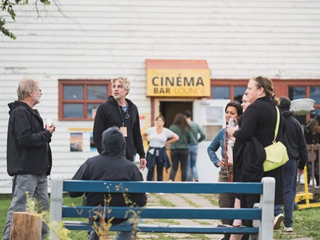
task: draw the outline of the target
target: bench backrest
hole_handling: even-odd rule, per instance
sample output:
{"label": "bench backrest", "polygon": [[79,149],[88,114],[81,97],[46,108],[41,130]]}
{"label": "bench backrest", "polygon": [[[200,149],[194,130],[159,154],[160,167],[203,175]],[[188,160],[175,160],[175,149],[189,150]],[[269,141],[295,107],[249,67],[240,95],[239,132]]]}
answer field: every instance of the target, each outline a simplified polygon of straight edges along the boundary
{"label": "bench backrest", "polygon": [[[90,211],[92,211],[92,207],[76,206],[77,211],[71,206],[62,206],[62,191],[77,192],[95,192],[114,193],[175,193],[198,194],[238,193],[255,194],[261,194],[261,199],[259,208],[245,209],[221,208],[190,208],[148,207],[142,208],[112,207],[108,207],[110,217],[122,218],[127,215],[130,209],[136,211],[142,211],[139,215],[142,218],[150,218],[154,219],[158,218],[189,219],[237,219],[256,220],[255,224],[259,229],[259,239],[272,239],[273,225],[272,225],[274,202],[274,188],[275,183],[273,178],[264,178],[261,183],[203,183],[181,182],[126,182],[104,181],[80,181],[62,180],[62,176],[52,176],[51,213],[51,218],[58,221],[65,217],[78,218],[80,210],[82,216],[86,218],[90,216]],[[58,211],[53,209],[61,209]]]}

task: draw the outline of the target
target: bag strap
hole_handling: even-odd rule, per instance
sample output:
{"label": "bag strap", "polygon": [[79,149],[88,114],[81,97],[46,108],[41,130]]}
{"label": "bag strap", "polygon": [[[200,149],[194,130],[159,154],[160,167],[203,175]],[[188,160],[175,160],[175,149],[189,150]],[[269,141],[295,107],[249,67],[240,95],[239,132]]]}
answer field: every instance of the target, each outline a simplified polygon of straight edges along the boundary
{"label": "bag strap", "polygon": [[226,143],[227,133],[227,129],[225,129],[224,138],[224,148],[225,162],[225,167],[227,171],[228,172],[229,172],[228,161],[227,148]]}
{"label": "bag strap", "polygon": [[279,108],[278,110],[277,106],[275,106],[277,114],[277,120],[275,130],[273,143],[277,142],[276,141],[276,138],[278,134],[279,127],[280,121],[280,117]]}

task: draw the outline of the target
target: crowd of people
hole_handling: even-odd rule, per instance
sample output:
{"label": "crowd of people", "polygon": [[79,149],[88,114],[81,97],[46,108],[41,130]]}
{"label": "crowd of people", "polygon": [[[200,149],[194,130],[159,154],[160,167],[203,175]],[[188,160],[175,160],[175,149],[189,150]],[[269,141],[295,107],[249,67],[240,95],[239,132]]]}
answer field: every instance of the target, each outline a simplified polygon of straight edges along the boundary
{"label": "crowd of people", "polygon": [[[267,176],[275,178],[276,182],[275,194],[274,229],[278,229],[283,220],[284,231],[292,232],[294,200],[296,193],[297,176],[301,175],[306,164],[308,171],[308,182],[311,181],[312,162],[314,161],[316,183],[319,187],[318,152],[308,153],[306,144],[320,144],[318,122],[314,119],[309,121],[304,131],[290,110],[290,100],[284,96],[279,99],[275,96],[272,81],[268,78],[260,76],[250,79],[242,99],[242,104],[230,101],[225,108],[226,127],[220,130],[207,149],[208,155],[215,167],[220,168],[218,182],[260,182],[263,177]],[[93,136],[99,155],[88,159],[82,164],[72,179],[81,180],[143,181],[140,170],[148,168],[147,181],[155,181],[155,168],[157,181],[163,181],[163,171],[171,168],[168,181],[175,181],[179,165],[181,170],[181,181],[199,181],[197,162],[198,144],[206,138],[204,131],[201,126],[192,120],[192,113],[189,109],[182,113],[177,113],[170,128],[164,127],[166,119],[161,115],[156,117],[154,127],[149,128],[141,136],[138,107],[126,97],[130,90],[130,82],[125,78],[114,78],[112,82],[112,94],[105,103],[101,104],[97,110],[93,128]],[[44,123],[39,113],[34,107],[40,100],[42,93],[38,82],[32,78],[26,78],[19,83],[17,92],[18,100],[10,104],[7,145],[7,166],[8,174],[13,177],[12,200],[7,216],[3,239],[9,240],[13,212],[26,211],[26,191],[30,197],[38,200],[41,212],[49,209],[47,186],[47,177],[50,173],[52,165],[50,142],[56,127],[54,123]],[[275,140],[280,141],[286,146],[289,159],[284,165],[267,172],[263,170],[263,163],[266,158],[264,148],[272,144],[277,122],[277,107],[281,112],[279,128]],[[260,195],[219,194],[219,208],[252,208],[255,203],[259,202]],[[147,201],[146,194],[139,193],[130,195],[131,203],[126,202],[120,192],[111,196],[110,206],[126,206],[132,204],[136,206],[144,206]],[[94,206],[103,205],[106,195],[99,193],[80,193],[70,193],[71,197],[84,196],[84,205]],[[222,224],[234,226],[252,226],[252,221],[230,220],[223,220]],[[222,239],[227,240],[248,239],[249,235],[226,235]],[[131,233],[119,231],[116,240],[131,240]],[[130,219],[112,219],[112,224],[131,225]],[[92,240],[99,239],[97,233],[90,231],[87,238]],[[136,153],[141,157],[139,169],[133,162]],[[47,227],[43,223],[42,240],[47,236]],[[149,146],[145,155],[143,140],[147,141]],[[167,153],[167,147],[170,147],[170,159]],[[220,148],[221,158],[217,154]]]}

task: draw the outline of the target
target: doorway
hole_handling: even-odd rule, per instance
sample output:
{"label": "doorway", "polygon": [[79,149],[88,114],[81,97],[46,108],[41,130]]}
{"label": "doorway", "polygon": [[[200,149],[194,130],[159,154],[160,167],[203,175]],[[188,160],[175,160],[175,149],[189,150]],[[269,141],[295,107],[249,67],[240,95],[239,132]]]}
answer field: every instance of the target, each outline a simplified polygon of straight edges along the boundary
{"label": "doorway", "polygon": [[185,110],[190,110],[192,113],[193,103],[192,101],[160,101],[159,108],[159,113],[163,115],[166,121],[165,122],[165,127],[168,128],[171,126],[177,113],[181,113],[183,114]]}
{"label": "doorway", "polygon": [[[177,113],[181,113],[183,114],[185,110],[190,110],[192,113],[193,105],[193,101],[159,101],[159,114],[163,115],[165,119],[165,127],[168,128],[172,125],[175,117]],[[163,174],[163,179],[164,181],[168,181],[169,179],[171,168],[170,169],[169,167],[168,172],[164,169]],[[176,174],[175,181],[181,181],[181,174],[180,165]],[[170,148],[167,148],[167,154],[169,158],[170,162],[171,161],[170,152]]]}

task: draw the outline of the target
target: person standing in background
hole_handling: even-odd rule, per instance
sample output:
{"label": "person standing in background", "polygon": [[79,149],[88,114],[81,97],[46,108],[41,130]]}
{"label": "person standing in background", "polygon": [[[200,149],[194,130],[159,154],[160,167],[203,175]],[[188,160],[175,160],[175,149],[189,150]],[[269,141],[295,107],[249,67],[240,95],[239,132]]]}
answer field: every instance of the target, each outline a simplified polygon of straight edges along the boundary
{"label": "person standing in background", "polygon": [[[149,149],[147,153],[147,169],[148,167],[147,181],[153,181],[154,175],[154,169],[156,165],[157,171],[157,181],[163,181],[163,166],[167,170],[171,165],[168,157],[166,153],[166,144],[169,144],[178,141],[179,139],[178,135],[174,133],[170,130],[164,127],[165,121],[164,116],[160,115],[156,118],[155,127],[148,128],[143,135],[143,139],[149,142]],[[149,140],[148,138],[149,135]]]}
{"label": "person standing in background", "polygon": [[130,81],[126,78],[119,77],[112,80],[112,96],[109,97],[107,101],[99,106],[97,110],[94,122],[93,133],[93,139],[99,153],[103,152],[102,151],[102,135],[103,131],[113,126],[117,126],[123,134],[125,138],[126,142],[126,158],[131,161],[134,161],[134,156],[136,152],[140,155],[140,169],[144,169],[146,166],[146,162],[145,155],[140,128],[140,123],[138,110],[135,104],[130,100],[126,98],[126,97],[130,90]]}
{"label": "person standing in background", "polygon": [[[207,151],[210,159],[215,166],[220,168],[218,182],[229,182],[230,178],[232,174],[233,166],[233,150],[232,141],[226,131],[226,128],[222,128],[212,141],[210,145],[208,146]],[[230,118],[239,119],[243,112],[240,103],[234,102],[229,102],[225,108],[225,120],[228,125],[228,123]],[[229,208],[234,205],[232,194],[228,193],[221,193],[218,198],[219,200],[219,208]],[[232,224],[232,220],[222,219],[222,224],[230,225]],[[221,240],[230,240],[230,234],[225,234]],[[216,153],[220,147],[221,151],[221,159],[219,159]],[[228,166],[225,165],[228,164]]]}
{"label": "person standing in background", "polygon": [[292,226],[293,220],[293,213],[296,191],[297,175],[302,175],[303,171],[308,159],[308,156],[306,144],[301,126],[297,119],[293,118],[293,114],[290,110],[291,102],[287,97],[279,97],[280,103],[279,108],[284,119],[286,130],[283,135],[283,143],[286,147],[289,158],[289,161],[285,163],[284,182],[284,192],[285,196],[284,205],[284,216],[281,205],[275,205],[275,214],[274,229],[279,229],[282,221],[284,218],[284,232],[292,232],[293,230]]}
{"label": "person standing in background", "polygon": [[244,113],[246,109],[251,103],[251,102],[247,95],[245,93],[242,98],[242,102],[241,105],[243,109],[243,111]]}
{"label": "person standing in background", "polygon": [[[40,212],[49,210],[47,175],[51,173],[52,161],[51,149],[49,145],[52,135],[55,130],[55,126],[52,122],[44,127],[43,121],[38,111],[32,108],[40,102],[42,94],[38,81],[33,78],[25,78],[19,84],[17,91],[18,100],[8,104],[10,109],[9,114],[10,116],[8,125],[7,148],[7,170],[9,175],[13,176],[12,195],[12,201],[7,214],[7,218],[4,230],[4,240],[9,240],[13,214],[15,212],[26,212],[27,205],[26,192],[30,198],[34,198],[39,202]],[[42,239],[45,239],[47,234],[47,226],[43,222],[42,227]]]}
{"label": "person standing in background", "polygon": [[[205,139],[206,136],[203,130],[200,126],[200,125],[192,121],[191,117],[192,115],[190,110],[185,110],[184,114],[194,136],[194,138],[195,142],[191,142],[189,146],[188,164],[187,167],[187,181],[191,181],[191,170],[192,172],[193,180],[197,182],[199,181],[199,179],[196,165],[197,161],[198,149],[198,144]],[[199,133],[200,137],[197,137]]]}
{"label": "person standing in background", "polygon": [[[304,130],[305,140],[306,140],[306,144],[311,145],[311,144],[315,145],[320,143],[320,133],[318,129],[318,123],[316,119],[312,119],[307,122],[307,126]],[[316,149],[313,154],[310,152],[309,156],[312,157],[308,160],[307,171],[307,177],[308,183],[309,185],[311,180],[312,174],[312,162],[314,162],[314,174],[316,182],[316,188],[320,187],[319,186],[319,169],[318,152]],[[313,155],[313,160],[312,158]]]}
{"label": "person standing in background", "polygon": [[178,113],[175,117],[173,123],[170,127],[169,129],[173,132],[178,135],[179,139],[179,140],[175,142],[170,145],[172,166],[170,174],[170,178],[169,181],[174,181],[179,164],[180,162],[181,172],[181,180],[186,182],[187,166],[189,151],[189,145],[191,142],[195,142],[195,140],[193,134],[189,125],[186,119],[182,113]]}

